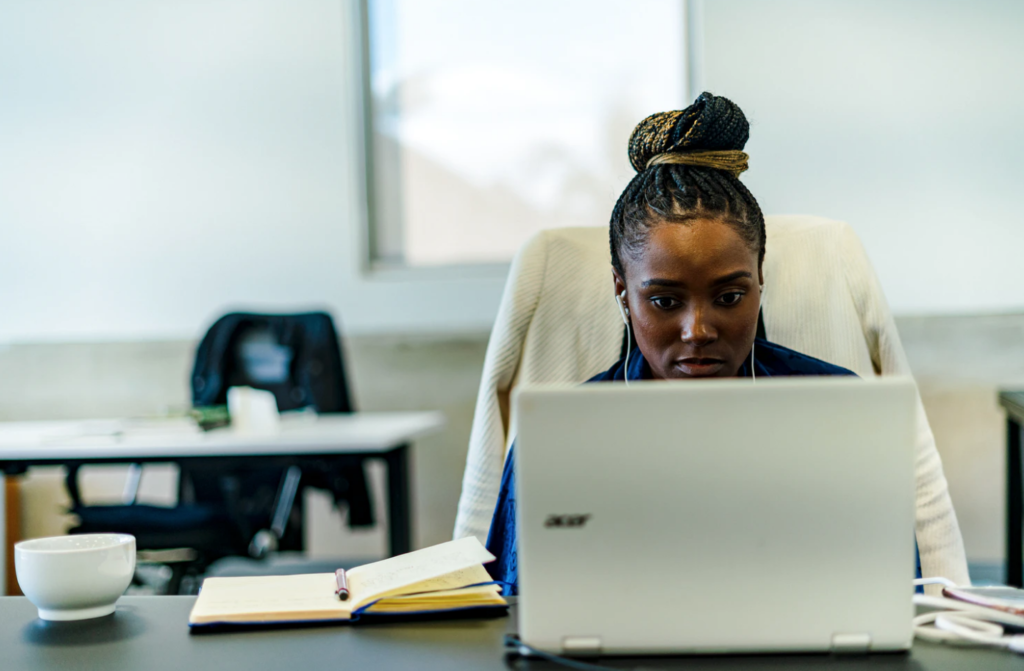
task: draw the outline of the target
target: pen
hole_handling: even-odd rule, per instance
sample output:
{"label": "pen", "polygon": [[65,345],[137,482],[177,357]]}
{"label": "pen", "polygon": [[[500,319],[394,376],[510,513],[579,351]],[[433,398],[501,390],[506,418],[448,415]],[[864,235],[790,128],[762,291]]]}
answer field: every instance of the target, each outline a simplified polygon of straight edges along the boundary
{"label": "pen", "polygon": [[344,601],[348,600],[350,594],[347,583],[345,571],[344,569],[339,569],[335,572],[335,576],[337,585],[336,594],[340,600]]}

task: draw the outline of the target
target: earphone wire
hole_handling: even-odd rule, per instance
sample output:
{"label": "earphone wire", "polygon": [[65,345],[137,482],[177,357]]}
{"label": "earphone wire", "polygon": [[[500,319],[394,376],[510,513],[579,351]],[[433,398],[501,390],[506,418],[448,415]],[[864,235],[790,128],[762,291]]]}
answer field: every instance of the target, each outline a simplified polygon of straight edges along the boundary
{"label": "earphone wire", "polygon": [[[757,337],[755,333],[755,338],[752,344],[751,355],[751,375],[752,383],[756,383],[756,341]],[[760,316],[760,311],[763,305],[764,284],[759,285],[758,306],[758,312]]]}
{"label": "earphone wire", "polygon": [[630,363],[631,341],[631,329],[628,320],[625,325],[627,330],[626,337],[627,335],[626,348],[626,354],[624,366],[624,380],[625,386],[629,387],[628,370]]}
{"label": "earphone wire", "polygon": [[628,315],[628,309],[625,304],[626,289],[614,296],[615,303],[626,329],[626,353],[624,362],[623,379],[626,386],[629,387],[628,373],[628,369],[630,357],[632,335]]}

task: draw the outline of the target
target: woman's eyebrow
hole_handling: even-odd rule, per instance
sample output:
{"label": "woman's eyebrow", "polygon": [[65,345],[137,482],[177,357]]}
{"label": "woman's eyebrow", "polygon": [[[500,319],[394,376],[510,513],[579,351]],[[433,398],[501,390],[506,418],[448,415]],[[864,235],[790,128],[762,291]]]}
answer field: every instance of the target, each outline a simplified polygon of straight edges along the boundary
{"label": "woman's eyebrow", "polygon": [[658,278],[654,278],[642,282],[641,287],[646,288],[652,286],[679,287],[686,287],[685,283],[677,280],[664,279]]}
{"label": "woman's eyebrow", "polygon": [[[647,288],[651,286],[676,287],[686,288],[686,284],[682,281],[669,279],[657,278],[652,278],[641,283],[641,288]],[[713,286],[724,284],[742,278],[753,278],[752,272],[742,270],[727,274],[711,282]]]}
{"label": "woman's eyebrow", "polygon": [[712,285],[720,285],[742,278],[753,278],[752,273],[748,271],[737,271],[721,277],[714,281]]}

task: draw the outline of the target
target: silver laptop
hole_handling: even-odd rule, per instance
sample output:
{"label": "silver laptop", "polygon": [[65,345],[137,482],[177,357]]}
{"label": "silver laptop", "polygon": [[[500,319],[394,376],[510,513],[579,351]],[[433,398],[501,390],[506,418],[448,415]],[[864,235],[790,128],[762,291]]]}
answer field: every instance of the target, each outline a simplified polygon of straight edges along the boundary
{"label": "silver laptop", "polygon": [[519,589],[519,634],[524,643],[549,652],[568,654],[651,654],[822,651],[849,652],[905,650],[910,647],[914,566],[914,473],[915,389],[910,380],[809,377],[758,381],[722,380],[523,388],[515,395]]}

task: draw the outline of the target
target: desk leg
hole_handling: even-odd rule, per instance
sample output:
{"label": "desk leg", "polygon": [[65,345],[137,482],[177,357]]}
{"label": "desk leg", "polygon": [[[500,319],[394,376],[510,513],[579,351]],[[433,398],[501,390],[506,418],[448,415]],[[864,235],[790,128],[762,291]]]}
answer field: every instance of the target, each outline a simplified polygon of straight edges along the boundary
{"label": "desk leg", "polygon": [[6,514],[6,484],[7,476],[0,470],[0,492],[4,492],[0,499],[0,547],[0,580],[0,596],[7,595],[6,571],[13,571],[13,561],[8,558],[8,554],[13,554],[13,547],[11,553],[8,553]]}
{"label": "desk leg", "polygon": [[385,453],[388,475],[389,554],[393,556],[411,551],[411,523],[409,461],[409,445],[405,444]]}
{"label": "desk leg", "polygon": [[1007,457],[1006,461],[1007,475],[1006,544],[1006,584],[1019,587],[1024,586],[1024,530],[1024,473],[1022,469],[1021,438],[1021,424],[1012,419],[1007,420]]}
{"label": "desk leg", "polygon": [[16,596],[22,594],[16,578],[14,563],[14,545],[21,540],[21,503],[20,476],[8,475],[1,477],[4,501],[2,506],[3,514],[3,549],[4,553],[2,574],[4,578],[3,593],[9,596]]}

